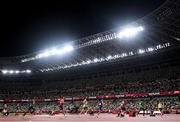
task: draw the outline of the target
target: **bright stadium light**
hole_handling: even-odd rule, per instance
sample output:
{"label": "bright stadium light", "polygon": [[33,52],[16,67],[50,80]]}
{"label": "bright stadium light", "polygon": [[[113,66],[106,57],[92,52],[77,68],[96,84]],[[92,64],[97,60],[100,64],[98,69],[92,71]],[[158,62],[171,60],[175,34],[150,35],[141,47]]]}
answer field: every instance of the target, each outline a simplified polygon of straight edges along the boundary
{"label": "bright stadium light", "polygon": [[58,50],[55,48],[54,48],[49,51],[51,55],[52,54],[53,55],[58,54]]}
{"label": "bright stadium light", "polygon": [[96,57],[93,61],[96,63],[97,61],[98,63],[98,59]]}
{"label": "bright stadium light", "polygon": [[151,47],[150,47],[143,49],[139,49],[136,51],[131,51],[126,53],[116,54],[112,56],[113,55],[108,55],[107,57],[95,58],[92,60],[83,61],[75,64],[69,64],[68,66],[68,64],[64,66],[53,67],[49,69],[50,68],[46,69],[42,69],[39,71],[44,72],[58,70],[69,68],[74,67],[85,65],[89,64],[94,63],[102,62],[116,59],[127,57],[139,54],[142,54],[150,52],[159,50],[163,48],[165,48],[171,46],[170,43],[163,43],[165,44],[161,44]]}
{"label": "bright stadium light", "polygon": [[60,55],[70,52],[74,50],[74,47],[70,45],[68,45],[66,46],[61,49],[54,48],[49,50],[45,50],[47,51],[41,53],[37,55],[36,54],[36,59],[42,58],[54,55]]}
{"label": "bright stadium light", "polygon": [[70,52],[74,50],[74,48],[72,46],[68,45],[69,46],[65,46],[63,50],[65,52]]}
{"label": "bright stadium light", "polygon": [[7,74],[8,72],[8,70],[2,70],[3,75],[4,74]]}
{"label": "bright stadium light", "polygon": [[115,56],[114,54],[114,57],[115,59],[119,57],[120,56],[116,54]]}
{"label": "bright stadium light", "polygon": [[12,70],[10,70],[9,73],[12,74],[15,72]]}
{"label": "bright stadium light", "polygon": [[126,57],[128,55],[126,53],[122,53],[121,56],[122,57]]}
{"label": "bright stadium light", "polygon": [[15,71],[16,75],[17,74],[21,72],[18,70]]}
{"label": "bright stadium light", "polygon": [[127,38],[132,37],[138,34],[138,32],[142,31],[145,29],[141,26],[137,27],[132,27],[126,28],[119,32],[118,37],[121,38],[125,38],[123,37]]}
{"label": "bright stadium light", "polygon": [[111,59],[112,57],[110,54],[107,58],[107,59]]}
{"label": "bright stadium light", "polygon": [[145,53],[145,50],[144,49],[140,49],[139,48],[138,53],[141,54]]}
{"label": "bright stadium light", "polygon": [[29,70],[26,70],[26,73],[31,73],[31,70],[27,69]]}
{"label": "bright stadium light", "polygon": [[27,74],[31,73],[31,70],[27,69],[28,70],[11,70],[13,69],[9,70],[3,69],[5,70],[1,70],[2,74],[6,75],[7,73],[7,75],[10,74],[10,75],[19,74],[27,73]]}
{"label": "bright stadium light", "polygon": [[139,31],[143,31],[145,29],[141,26],[139,27],[138,28]]}
{"label": "bright stadium light", "polygon": [[91,62],[91,60],[89,60],[88,59],[87,64],[90,64]]}
{"label": "bright stadium light", "polygon": [[146,50],[149,52],[155,51],[154,50],[154,48],[151,47]]}
{"label": "bright stadium light", "polygon": [[130,57],[131,56],[135,54],[131,51],[132,52],[129,52]]}
{"label": "bright stadium light", "polygon": [[51,52],[47,51],[44,53],[43,54],[44,57],[47,57],[51,54],[49,53]]}

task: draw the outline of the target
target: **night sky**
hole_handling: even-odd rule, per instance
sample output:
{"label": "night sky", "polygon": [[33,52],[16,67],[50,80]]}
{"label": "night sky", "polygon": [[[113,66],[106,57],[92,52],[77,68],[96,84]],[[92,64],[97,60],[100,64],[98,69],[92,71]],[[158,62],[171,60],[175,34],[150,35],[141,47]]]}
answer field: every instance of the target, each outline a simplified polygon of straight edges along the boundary
{"label": "night sky", "polygon": [[63,0],[59,0],[59,2],[54,2],[51,0],[49,2],[41,1],[42,2],[24,0],[24,2],[20,1],[18,2],[14,0],[14,2],[10,1],[4,2],[6,3],[1,3],[0,12],[1,19],[0,20],[1,33],[0,48],[0,57],[4,57],[17,56],[34,52],[40,50],[55,46],[55,45],[63,43],[77,39],[114,28],[128,23],[138,19],[146,15],[155,9],[162,4],[166,0],[68,0],[64,0],[67,2],[63,2]]}

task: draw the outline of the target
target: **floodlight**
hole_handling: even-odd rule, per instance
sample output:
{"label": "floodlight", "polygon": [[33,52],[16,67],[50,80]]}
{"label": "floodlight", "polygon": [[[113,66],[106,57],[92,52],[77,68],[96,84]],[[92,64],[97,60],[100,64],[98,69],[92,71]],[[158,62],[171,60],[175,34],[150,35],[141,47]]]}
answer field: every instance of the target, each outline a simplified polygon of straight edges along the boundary
{"label": "floodlight", "polygon": [[[129,56],[127,57],[132,56],[138,54],[148,53],[149,52],[162,49],[162,48],[166,48],[166,47],[170,46],[170,43],[164,43],[166,44],[161,44],[151,47],[150,47],[143,49],[139,49],[136,51],[132,51],[125,53],[117,54],[112,56],[110,55],[106,56],[108,57],[94,58],[93,60],[87,59],[89,60],[84,61],[74,64],[66,65],[62,66],[54,67],[50,69],[48,68],[49,69],[45,69],[39,70],[42,72],[51,71],[63,69],[73,67],[80,66],[88,64],[100,62],[112,60],[120,58],[123,58]],[[9,71],[6,72],[9,73]]]}
{"label": "floodlight", "polygon": [[87,64],[91,63],[91,60],[89,60],[88,59]]}
{"label": "floodlight", "polygon": [[145,50],[141,49],[140,50],[139,48],[138,53],[141,54],[145,53]]}
{"label": "floodlight", "polygon": [[143,31],[144,29],[141,25],[138,29],[139,31]]}
{"label": "floodlight", "polygon": [[112,57],[110,54],[107,58],[107,59],[111,59]]}
{"label": "floodlight", "polygon": [[127,55],[126,53],[122,53],[121,56],[122,57],[128,56]]}
{"label": "floodlight", "polygon": [[50,52],[48,51],[44,52],[43,55],[44,57],[48,57],[50,54]]}
{"label": "floodlight", "polygon": [[100,58],[100,61],[104,61],[105,59],[104,58]]}
{"label": "floodlight", "polygon": [[129,51],[129,54],[130,56],[135,54],[131,51],[130,53]]}
{"label": "floodlight", "polygon": [[112,57],[117,58],[119,57],[119,55],[115,55]]}
{"label": "floodlight", "polygon": [[67,46],[65,46],[63,50],[63,52],[70,52],[75,49],[71,46],[69,45]]}
{"label": "floodlight", "polygon": [[8,72],[8,70],[2,70],[3,75],[4,74],[7,74]]}
{"label": "floodlight", "polygon": [[85,60],[84,62],[83,60],[82,64],[86,64]]}
{"label": "floodlight", "polygon": [[36,57],[38,58],[42,58],[43,56],[42,52],[40,55],[39,53]]}
{"label": "floodlight", "polygon": [[53,55],[55,55],[60,54],[58,55],[63,54],[69,52],[70,52],[75,49],[72,47],[74,46],[68,45],[66,46],[62,49],[58,49],[54,48],[50,50],[48,50],[44,52],[37,55],[36,58],[40,58],[47,57]]}
{"label": "floodlight", "polygon": [[58,50],[55,48],[54,48],[49,51],[51,55],[53,55],[58,54]]}
{"label": "floodlight", "polygon": [[12,74],[15,72],[12,70],[10,70],[9,73]]}
{"label": "floodlight", "polygon": [[137,33],[144,30],[145,29],[141,26],[139,27],[132,27],[126,28],[119,32],[118,37],[121,38],[125,38],[123,37],[127,38],[132,37],[136,35],[137,35]]}
{"label": "floodlight", "polygon": [[21,72],[18,70],[16,70],[15,73],[18,74]]}
{"label": "floodlight", "polygon": [[167,47],[170,46],[170,43],[165,43],[166,48]]}
{"label": "floodlight", "polygon": [[157,49],[161,49],[162,47],[162,45],[157,45],[156,47]]}
{"label": "floodlight", "polygon": [[97,62],[98,62],[98,59],[96,58],[92,61]]}
{"label": "floodlight", "polygon": [[27,73],[31,73],[31,70],[27,69],[26,72]]}
{"label": "floodlight", "polygon": [[154,48],[148,48],[147,50],[150,52],[154,51]]}

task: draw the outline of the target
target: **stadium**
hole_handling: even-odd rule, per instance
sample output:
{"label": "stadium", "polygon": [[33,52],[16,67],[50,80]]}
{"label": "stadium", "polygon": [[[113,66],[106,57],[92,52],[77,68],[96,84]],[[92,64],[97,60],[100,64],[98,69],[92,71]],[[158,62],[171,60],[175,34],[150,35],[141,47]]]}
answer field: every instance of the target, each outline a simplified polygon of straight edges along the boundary
{"label": "stadium", "polygon": [[162,122],[160,121],[172,122],[176,122],[180,120],[180,42],[180,0],[167,0],[160,6],[149,14],[126,25],[76,40],[67,43],[61,44],[55,47],[24,55],[13,57],[4,57],[0,58],[0,121],[33,121],[31,122],[40,121],[79,121],[121,121],[125,122],[136,121],[140,122],[147,121]]}

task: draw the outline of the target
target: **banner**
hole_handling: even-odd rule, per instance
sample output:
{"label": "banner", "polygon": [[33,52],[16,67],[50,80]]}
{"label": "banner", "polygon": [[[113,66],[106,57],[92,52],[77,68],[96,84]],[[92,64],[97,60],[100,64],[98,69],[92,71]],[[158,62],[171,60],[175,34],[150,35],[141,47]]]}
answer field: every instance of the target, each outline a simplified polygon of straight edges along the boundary
{"label": "banner", "polygon": [[[143,97],[154,96],[167,95],[171,95],[180,94],[180,90],[176,90],[176,91],[163,92],[149,93],[145,93],[125,94],[117,95],[101,96],[92,96],[88,97],[89,100],[104,99],[113,99],[118,98],[133,97]],[[10,102],[8,103],[14,102],[18,103],[19,101],[19,103],[22,102],[33,102],[33,99],[27,100],[24,99],[20,100],[0,100],[0,103],[5,102]],[[57,101],[60,99],[58,98],[53,98],[51,99],[35,99],[35,102],[44,102]],[[75,97],[71,98],[65,98],[66,101],[70,101],[74,100],[75,101],[82,100],[86,97]]]}

